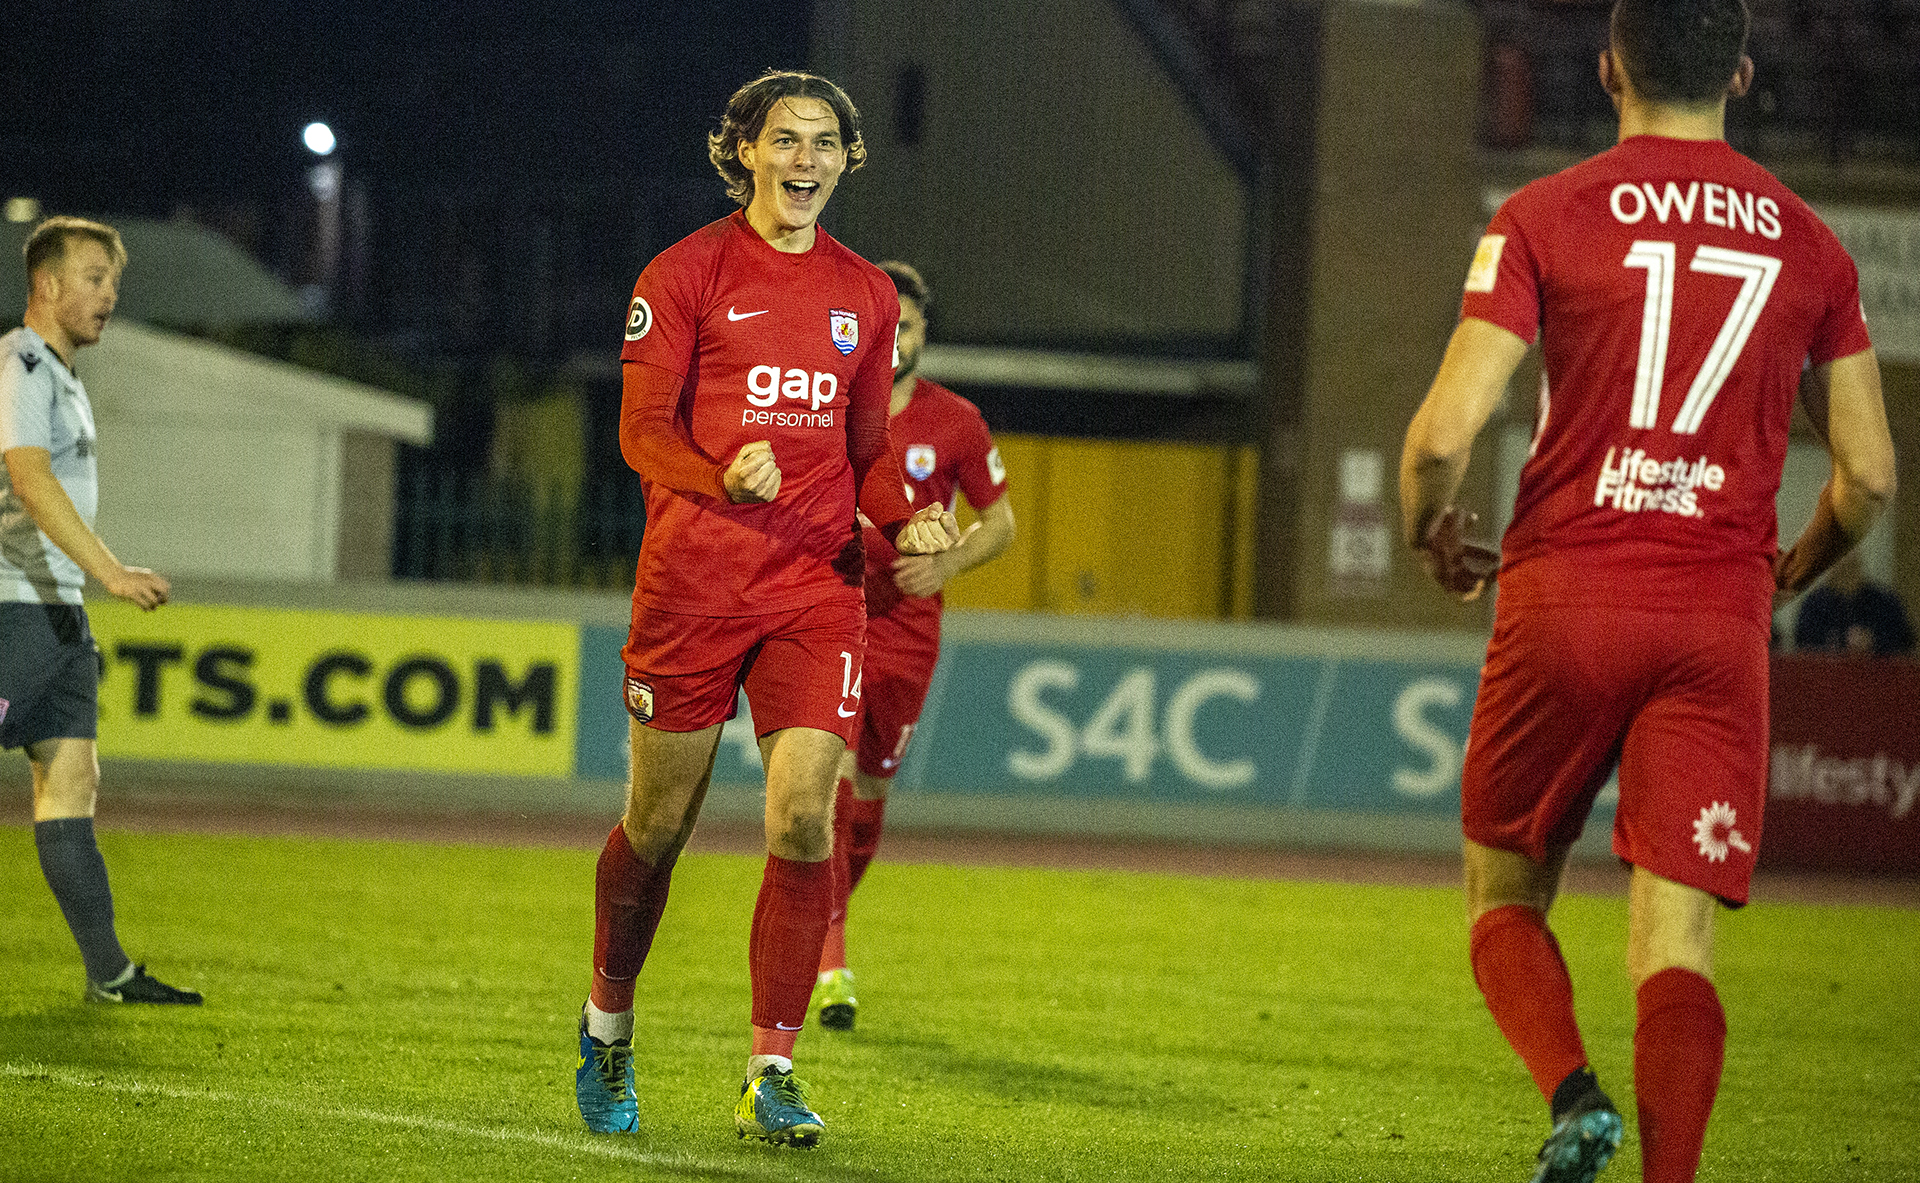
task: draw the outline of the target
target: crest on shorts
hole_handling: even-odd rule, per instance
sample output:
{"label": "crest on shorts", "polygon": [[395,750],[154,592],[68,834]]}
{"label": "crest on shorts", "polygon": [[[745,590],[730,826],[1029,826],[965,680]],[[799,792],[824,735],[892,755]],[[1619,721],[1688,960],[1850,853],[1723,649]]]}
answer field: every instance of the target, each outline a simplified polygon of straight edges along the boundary
{"label": "crest on shorts", "polygon": [[650,722],[654,713],[654,692],[651,685],[630,676],[625,681],[625,701],[628,712],[638,721],[644,724]]}
{"label": "crest on shorts", "polygon": [[829,315],[831,340],[835,347],[844,355],[850,355],[859,344],[859,327],[856,313],[847,310],[831,309]]}
{"label": "crest on shorts", "polygon": [[1700,816],[1693,824],[1693,839],[1701,855],[1713,863],[1726,862],[1730,849],[1749,855],[1753,854],[1751,845],[1735,827],[1737,819],[1735,810],[1730,803],[1716,801],[1701,810]]}
{"label": "crest on shorts", "polygon": [[905,453],[905,467],[908,475],[917,480],[925,480],[933,474],[936,464],[936,452],[932,445],[915,444],[908,447]]}

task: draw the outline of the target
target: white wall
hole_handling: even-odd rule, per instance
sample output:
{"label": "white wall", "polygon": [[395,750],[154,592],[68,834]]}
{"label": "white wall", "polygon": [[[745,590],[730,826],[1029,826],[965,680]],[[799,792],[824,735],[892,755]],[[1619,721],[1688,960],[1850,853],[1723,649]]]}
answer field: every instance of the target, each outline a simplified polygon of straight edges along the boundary
{"label": "white wall", "polygon": [[175,576],[327,582],[335,579],[340,538],[342,433],[355,429],[422,443],[430,438],[431,412],[423,404],[209,343],[116,321],[98,345],[81,354],[77,365],[94,407],[99,440],[100,502],[96,528],[121,560]]}

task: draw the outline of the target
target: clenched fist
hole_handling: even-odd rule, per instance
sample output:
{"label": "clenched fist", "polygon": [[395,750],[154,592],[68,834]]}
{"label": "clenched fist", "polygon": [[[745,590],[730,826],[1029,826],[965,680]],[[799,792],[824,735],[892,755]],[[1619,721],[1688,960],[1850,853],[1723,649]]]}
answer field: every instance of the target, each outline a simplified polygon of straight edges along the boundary
{"label": "clenched fist", "polygon": [[921,555],[936,554],[949,549],[958,542],[961,536],[953,514],[936,501],[915,513],[901,530],[895,541],[895,549],[902,555]]}
{"label": "clenched fist", "polygon": [[777,494],[781,483],[781,474],[769,441],[761,440],[744,445],[723,474],[723,485],[732,504],[755,504],[771,502]]}

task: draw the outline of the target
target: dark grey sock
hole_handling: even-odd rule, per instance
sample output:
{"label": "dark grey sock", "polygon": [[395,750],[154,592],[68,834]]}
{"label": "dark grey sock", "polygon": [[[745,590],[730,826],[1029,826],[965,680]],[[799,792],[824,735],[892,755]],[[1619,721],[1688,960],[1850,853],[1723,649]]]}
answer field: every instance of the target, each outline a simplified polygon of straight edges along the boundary
{"label": "dark grey sock", "polygon": [[107,983],[125,971],[131,961],[116,938],[112,897],[104,859],[97,845],[92,818],[80,817],[47,820],[35,823],[35,841],[43,874],[81,951],[89,979]]}

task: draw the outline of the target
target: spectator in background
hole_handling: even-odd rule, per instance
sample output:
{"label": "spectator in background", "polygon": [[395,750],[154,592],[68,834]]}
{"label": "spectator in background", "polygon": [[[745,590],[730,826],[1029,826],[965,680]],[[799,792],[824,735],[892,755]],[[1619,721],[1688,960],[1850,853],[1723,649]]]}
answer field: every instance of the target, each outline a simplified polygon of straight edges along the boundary
{"label": "spectator in background", "polygon": [[1889,656],[1911,655],[1916,647],[1915,631],[1898,593],[1868,578],[1857,552],[1852,552],[1835,565],[1824,580],[1804,597],[1796,617],[1793,637],[1795,649]]}

